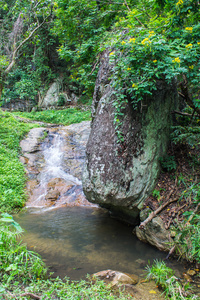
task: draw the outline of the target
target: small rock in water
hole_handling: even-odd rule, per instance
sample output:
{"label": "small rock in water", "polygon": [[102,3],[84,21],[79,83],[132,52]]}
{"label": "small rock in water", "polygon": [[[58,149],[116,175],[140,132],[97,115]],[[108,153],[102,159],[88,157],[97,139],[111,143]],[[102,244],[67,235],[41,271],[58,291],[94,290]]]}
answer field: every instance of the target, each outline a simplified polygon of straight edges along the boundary
{"label": "small rock in water", "polygon": [[110,283],[111,283],[111,286],[117,286],[121,284],[128,285],[133,285],[137,284],[139,279],[137,275],[131,274],[126,274],[121,272],[110,270],[106,270],[93,274],[94,277],[100,277],[100,278],[105,280]]}
{"label": "small rock in water", "polygon": [[147,263],[146,264],[145,260],[141,259],[137,259],[135,262],[138,264],[139,264],[140,267],[144,267]]}
{"label": "small rock in water", "polygon": [[191,276],[186,273],[183,273],[183,276],[186,281],[191,282],[193,281],[191,277]]}

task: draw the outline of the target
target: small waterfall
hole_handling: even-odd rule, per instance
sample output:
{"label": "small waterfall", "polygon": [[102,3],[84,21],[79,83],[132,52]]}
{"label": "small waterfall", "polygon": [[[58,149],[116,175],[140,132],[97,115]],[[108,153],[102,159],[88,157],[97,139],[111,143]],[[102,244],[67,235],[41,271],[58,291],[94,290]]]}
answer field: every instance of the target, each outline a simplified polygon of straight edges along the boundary
{"label": "small waterfall", "polygon": [[34,179],[29,192],[30,196],[26,206],[29,207],[50,207],[52,208],[60,206],[94,206],[86,200],[82,190],[82,184],[80,180],[76,175],[81,173],[81,169],[83,164],[83,150],[77,141],[73,139],[73,134],[67,131],[59,129],[51,129],[48,136],[43,143],[40,155],[43,158],[35,158],[35,167],[37,166],[38,173]]}
{"label": "small waterfall", "polygon": [[81,185],[81,181],[77,178],[70,174],[65,172],[63,168],[64,164],[64,153],[62,149],[64,144],[64,140],[62,136],[59,134],[54,134],[52,145],[49,148],[49,145],[45,145],[44,152],[45,167],[43,171],[40,176],[41,178],[41,183],[44,183],[49,181],[50,179],[55,178],[59,178],[63,179],[67,181],[71,181],[73,183],[71,184]]}

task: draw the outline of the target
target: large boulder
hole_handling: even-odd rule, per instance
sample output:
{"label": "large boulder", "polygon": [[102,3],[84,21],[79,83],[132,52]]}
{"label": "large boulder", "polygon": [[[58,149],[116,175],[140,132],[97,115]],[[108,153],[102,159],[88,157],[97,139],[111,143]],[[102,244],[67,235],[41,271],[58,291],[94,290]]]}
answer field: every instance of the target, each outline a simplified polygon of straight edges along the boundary
{"label": "large boulder", "polygon": [[109,54],[107,51],[102,58],[94,92],[92,114],[93,118],[91,127],[91,131],[87,145],[86,152],[86,161],[83,176],[83,186],[84,192],[88,200],[94,203],[97,203],[115,213],[118,218],[122,218],[128,222],[135,224],[138,222],[139,214],[145,199],[153,190],[159,173],[159,159],[166,151],[169,139],[169,130],[171,122],[171,111],[175,103],[177,94],[175,84],[167,84],[163,81],[157,81],[157,90],[153,92],[153,95],[143,99],[137,110],[134,109],[129,98],[123,112],[121,129],[125,141],[119,144],[114,123],[114,119],[115,109],[112,103],[115,99],[115,95],[109,78],[112,73],[112,65],[109,64]]}

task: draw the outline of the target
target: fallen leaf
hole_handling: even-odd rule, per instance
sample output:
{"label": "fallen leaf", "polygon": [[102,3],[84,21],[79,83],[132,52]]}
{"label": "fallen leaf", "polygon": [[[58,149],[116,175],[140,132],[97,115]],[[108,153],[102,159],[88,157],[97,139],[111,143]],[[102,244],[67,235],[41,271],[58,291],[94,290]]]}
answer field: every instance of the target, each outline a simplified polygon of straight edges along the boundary
{"label": "fallen leaf", "polygon": [[154,290],[150,290],[149,293],[151,294],[155,294],[158,293]]}

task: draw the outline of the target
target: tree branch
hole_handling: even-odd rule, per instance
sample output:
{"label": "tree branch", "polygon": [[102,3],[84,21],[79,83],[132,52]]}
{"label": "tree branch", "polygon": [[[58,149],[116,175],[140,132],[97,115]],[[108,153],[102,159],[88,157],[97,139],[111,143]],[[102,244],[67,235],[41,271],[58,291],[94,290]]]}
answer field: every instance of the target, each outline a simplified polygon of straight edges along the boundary
{"label": "tree branch", "polygon": [[[146,27],[148,26],[145,26],[137,17],[133,17],[140,23],[141,26]],[[124,2],[128,10],[131,11],[128,5],[126,0],[124,0]]]}
{"label": "tree branch", "polygon": [[172,114],[177,114],[185,116],[192,117],[192,114],[185,113],[178,111],[174,110],[173,112],[172,110]]}
{"label": "tree branch", "polygon": [[171,190],[166,199],[166,202],[162,204],[159,208],[152,212],[150,214],[143,222],[141,222],[140,226],[139,224],[139,229],[144,229],[145,226],[160,212],[167,206],[173,202],[177,201],[179,199],[174,198],[170,199],[171,196],[176,189],[176,183],[174,187],[172,190]]}
{"label": "tree branch", "polygon": [[17,48],[16,46],[16,42],[14,42],[14,51],[13,51],[11,63],[9,65],[6,69],[5,72],[7,74],[10,72],[13,67],[15,63],[17,53],[22,46],[30,39],[39,28],[41,28],[46,21],[49,17],[50,16],[47,16],[42,23],[37,26],[29,35],[29,36],[22,41],[18,46]]}

